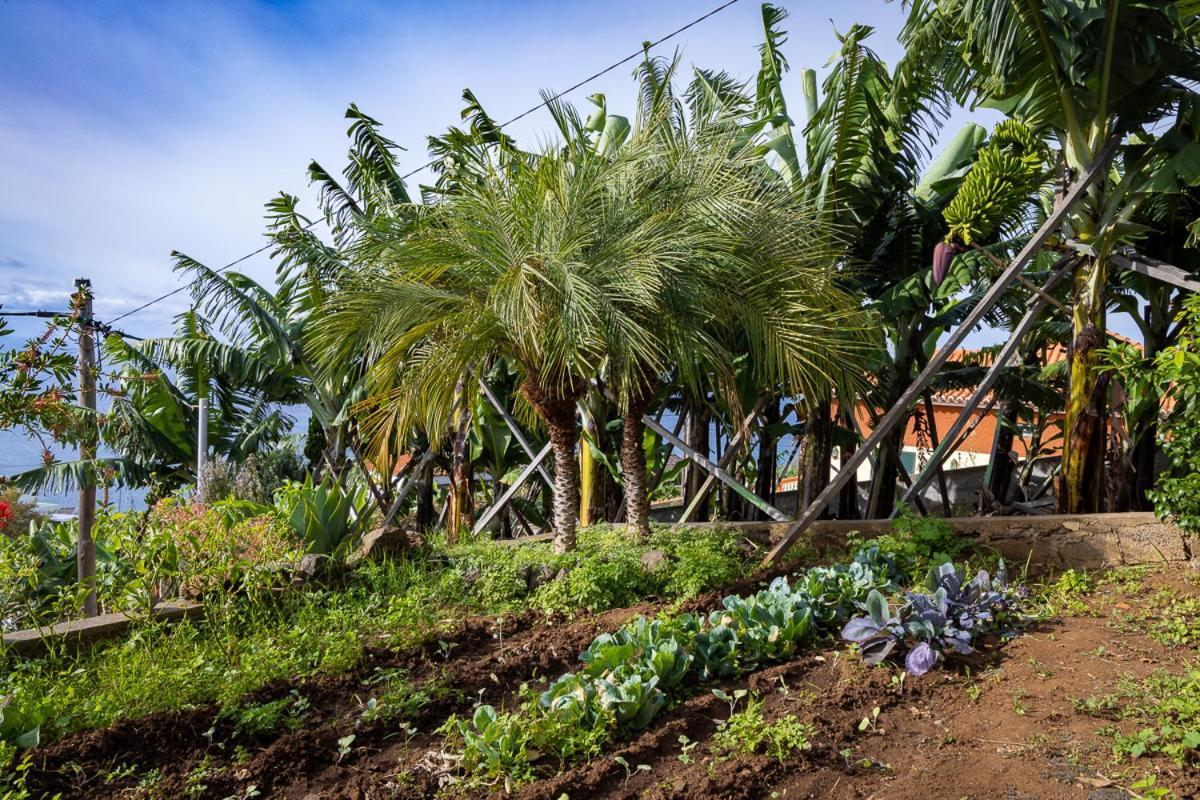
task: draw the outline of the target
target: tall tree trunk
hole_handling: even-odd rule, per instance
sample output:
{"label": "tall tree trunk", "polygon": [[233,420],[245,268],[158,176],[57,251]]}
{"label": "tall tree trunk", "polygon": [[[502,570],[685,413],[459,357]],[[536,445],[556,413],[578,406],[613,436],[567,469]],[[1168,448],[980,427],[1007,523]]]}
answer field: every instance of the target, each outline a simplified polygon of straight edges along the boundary
{"label": "tall tree trunk", "polygon": [[622,433],[620,455],[625,490],[626,520],[629,533],[637,538],[644,539],[650,535],[649,515],[650,507],[647,483],[647,469],[644,443],[645,425],[643,417],[653,395],[653,391],[644,391],[639,396],[629,398],[629,408],[622,418]]}
{"label": "tall tree trunk", "polygon": [[[688,446],[707,457],[710,451],[710,415],[707,407],[701,400],[689,399],[688,404],[685,440]],[[705,479],[705,473],[699,466],[689,460],[684,473],[684,490],[683,507],[688,507],[697,494]],[[709,517],[709,503],[705,502],[697,510],[693,517],[694,521],[706,521]]]}
{"label": "tall tree trunk", "polygon": [[[839,494],[838,509],[837,515],[839,519],[860,519],[858,488],[859,490],[857,475],[845,484]],[[839,409],[839,413],[844,421],[847,431],[854,431],[858,428],[852,423],[852,416],[855,412],[853,408],[846,410]],[[843,464],[856,452],[856,446],[852,445],[842,448],[842,462]]]}
{"label": "tall tree trunk", "polygon": [[[778,436],[766,429],[778,425],[781,415],[781,400],[775,397],[765,408],[763,418],[763,430],[760,440],[755,489],[755,494],[774,505],[777,482],[778,460]],[[765,522],[769,517],[760,509],[755,509],[754,519]]]}
{"label": "tall tree trunk", "polygon": [[550,439],[554,458],[554,490],[552,500],[552,523],[555,536],[554,547],[557,554],[575,550],[577,537],[576,515],[578,506],[576,448],[579,441],[579,429],[576,413],[576,399],[583,392],[566,392],[550,390],[540,384],[535,376],[529,376],[522,385],[521,391],[546,424]]}
{"label": "tall tree trunk", "polygon": [[1107,265],[1102,257],[1082,260],[1076,270],[1074,282],[1073,335],[1069,354],[1070,384],[1066,407],[1065,436],[1058,502],[1061,513],[1094,513],[1102,510],[1105,494],[1105,459],[1107,440],[1107,400],[1108,378],[1099,372],[1096,352],[1104,346],[1107,338],[1105,296]]}
{"label": "tall tree trunk", "polygon": [[897,481],[899,477],[897,465],[908,423],[908,416],[883,440],[878,449],[872,473],[872,479],[867,512],[867,519],[878,519],[887,518],[895,506]]}
{"label": "tall tree trunk", "polygon": [[[822,401],[809,410],[805,434],[809,440],[804,449],[804,456],[802,464],[803,476],[803,494],[805,507],[822,492],[829,482],[832,469],[834,423],[832,405],[829,401]],[[828,516],[826,510],[822,508],[821,517]]]}
{"label": "tall tree trunk", "polygon": [[1015,403],[1004,402],[997,416],[997,425],[985,481],[987,493],[997,505],[1002,506],[1006,503],[1015,470],[1016,464],[1013,454],[1015,439],[1014,428],[1018,421],[1018,409]]}
{"label": "tall tree trunk", "polygon": [[[1126,480],[1130,490],[1130,510],[1143,511],[1153,510],[1153,505],[1146,493],[1153,489],[1156,475],[1156,459],[1158,451],[1158,412],[1162,400],[1157,391],[1157,386],[1152,384],[1150,390],[1155,393],[1151,406],[1153,410],[1138,422],[1136,430],[1130,432],[1135,442],[1129,461],[1132,472]],[[1152,364],[1158,354],[1168,343],[1168,319],[1169,313],[1165,307],[1170,301],[1171,292],[1161,290],[1166,298],[1155,298],[1145,307],[1144,314],[1147,328],[1143,349],[1144,364]]]}
{"label": "tall tree trunk", "polygon": [[434,483],[433,476],[434,466],[431,460],[424,468],[419,476],[413,476],[420,481],[417,492],[416,521],[419,528],[423,531],[430,529],[434,523]]}
{"label": "tall tree trunk", "polygon": [[454,414],[451,448],[451,463],[446,536],[449,543],[456,543],[463,530],[470,530],[474,523],[474,512],[472,492],[473,472],[470,454],[470,430],[471,414],[466,405],[466,397],[461,383],[456,391],[458,396]]}

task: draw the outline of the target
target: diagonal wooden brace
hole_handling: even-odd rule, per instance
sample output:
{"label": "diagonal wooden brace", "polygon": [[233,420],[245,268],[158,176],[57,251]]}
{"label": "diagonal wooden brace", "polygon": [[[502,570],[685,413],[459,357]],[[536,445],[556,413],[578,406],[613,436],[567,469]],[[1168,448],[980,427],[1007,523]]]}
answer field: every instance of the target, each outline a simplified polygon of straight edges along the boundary
{"label": "diagonal wooden brace", "polygon": [[522,471],[514,482],[495,503],[491,506],[480,516],[473,529],[473,533],[480,533],[491,521],[508,503],[515,495],[520,488],[534,472],[540,469],[542,464],[552,451],[552,443],[548,441],[541,451],[535,455],[533,459]]}
{"label": "diagonal wooden brace", "polygon": [[[499,414],[527,456],[532,460],[536,459],[536,453],[516,422],[500,402],[488,384],[480,376],[477,380],[486,398]],[[553,489],[553,481],[544,466],[539,462],[537,470],[547,486]],[[498,480],[500,476],[493,476],[493,480]]]}
{"label": "diagonal wooden brace", "polygon": [[724,469],[690,447],[682,440],[651,417],[647,416],[643,418],[645,424],[681,451],[690,459],[733,490],[753,505],[776,521],[783,522],[790,520],[787,516],[743,485]]}

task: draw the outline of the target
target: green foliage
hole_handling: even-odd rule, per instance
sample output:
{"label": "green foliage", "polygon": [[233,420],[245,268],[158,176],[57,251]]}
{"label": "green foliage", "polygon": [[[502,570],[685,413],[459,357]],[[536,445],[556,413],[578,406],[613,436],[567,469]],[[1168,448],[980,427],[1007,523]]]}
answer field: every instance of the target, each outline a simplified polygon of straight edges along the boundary
{"label": "green foliage", "polygon": [[339,674],[358,665],[367,644],[409,648],[441,633],[447,605],[466,603],[454,571],[415,563],[386,563],[361,566],[340,588],[288,593],[273,599],[231,596],[209,598],[203,619],[169,626],[144,624],[125,640],[98,644],[75,653],[52,653],[42,658],[22,661],[0,653],[0,696],[9,696],[31,724],[40,724],[44,736],[53,739],[77,730],[103,727],[119,719],[213,702],[225,708],[238,708],[245,695],[277,680],[293,680],[317,673]]}
{"label": "green foliage", "polygon": [[[701,533],[689,528],[655,530],[647,544],[630,538],[624,531],[600,524],[579,532],[577,550],[557,555],[548,543],[511,547],[484,541],[451,547],[446,553],[471,583],[473,592],[488,608],[530,604],[547,612],[571,613],[580,610],[596,611],[635,604],[649,596],[684,600],[740,577],[747,567],[747,558],[737,546],[738,538],[734,531],[706,530]],[[642,557],[651,549],[662,550],[666,562],[651,572],[642,564]]]}
{"label": "green foliage", "polygon": [[870,539],[855,535],[848,538],[849,548],[876,547],[881,555],[890,558],[896,572],[896,581],[902,584],[925,575],[931,566],[958,560],[970,547],[968,541],[956,535],[942,518],[918,516],[909,509],[904,509],[896,519],[889,533]]}
{"label": "green foliage", "polygon": [[480,705],[470,720],[463,720],[454,715],[438,730],[462,741],[463,766],[469,773],[492,778],[503,778],[507,784],[518,785],[532,778],[532,770],[528,754],[531,732],[525,721],[519,714],[499,713],[490,705]]}
{"label": "green foliage", "polygon": [[285,489],[281,494],[279,511],[289,519],[293,529],[309,553],[331,556],[344,555],[362,533],[361,525],[369,507],[369,500],[365,486],[346,488],[330,476],[315,485],[310,473],[303,483]]}
{"label": "green foliage", "polygon": [[299,695],[290,695],[269,702],[225,709],[222,715],[233,722],[235,735],[247,735],[254,736],[274,733],[282,727],[297,729],[303,722],[303,715],[308,706],[307,700]]}
{"label": "green foliage", "polygon": [[1151,637],[1163,644],[1171,647],[1192,646],[1200,643],[1200,599],[1194,596],[1178,597],[1169,590],[1163,590],[1150,599],[1151,610],[1146,611],[1142,617],[1150,622],[1148,632]]}
{"label": "green foliage", "polygon": [[1162,390],[1170,392],[1175,405],[1159,426],[1159,443],[1170,464],[1170,470],[1159,478],[1156,489],[1148,493],[1161,517],[1170,518],[1187,530],[1200,531],[1200,436],[1200,295],[1192,294],[1186,297],[1180,319],[1182,327],[1174,345],[1163,350],[1155,360],[1154,381]]}
{"label": "green foliage", "polygon": [[670,555],[669,573],[662,590],[666,596],[681,599],[691,599],[703,593],[725,585],[739,577],[746,571],[747,556],[739,547],[739,538],[735,532],[707,531],[698,536],[691,528],[671,528],[656,529],[650,542]]}
{"label": "green foliage", "polygon": [[780,761],[786,760],[801,752],[810,750],[817,731],[813,725],[801,722],[794,716],[786,715],[767,723],[763,713],[763,700],[751,696],[743,710],[736,712],[721,724],[713,739],[713,751],[719,758],[731,758],[743,755],[765,754]]}
{"label": "green foliage", "polygon": [[1081,710],[1092,715],[1128,720],[1136,729],[1128,734],[1115,726],[1109,731],[1113,738],[1114,755],[1132,758],[1161,755],[1171,758],[1180,767],[1193,767],[1200,763],[1200,669],[1193,665],[1180,675],[1159,671],[1142,680],[1124,679],[1115,693],[1086,699],[1078,704]]}

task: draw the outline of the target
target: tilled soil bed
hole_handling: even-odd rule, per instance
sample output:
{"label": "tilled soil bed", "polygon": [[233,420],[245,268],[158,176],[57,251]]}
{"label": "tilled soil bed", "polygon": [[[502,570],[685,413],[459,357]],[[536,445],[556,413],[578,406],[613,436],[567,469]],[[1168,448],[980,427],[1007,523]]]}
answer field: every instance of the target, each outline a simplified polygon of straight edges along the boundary
{"label": "tilled soil bed", "polygon": [[[722,685],[727,690],[745,687],[761,697],[767,722],[790,715],[816,728],[811,748],[782,761],[765,755],[719,757],[712,752],[712,738],[731,709],[705,685],[658,716],[644,732],[610,745],[603,757],[563,767],[539,764],[543,777],[509,790],[518,798],[888,798],[1025,800],[1063,798],[1110,800],[1135,796],[1122,788],[1151,771],[1180,798],[1200,795],[1200,775],[1164,759],[1115,762],[1102,720],[1078,712],[1075,701],[1115,691],[1124,677],[1142,678],[1160,668],[1179,672],[1196,656],[1192,647],[1167,648],[1148,635],[1148,596],[1165,587],[1181,598],[1200,596],[1195,575],[1185,566],[1163,566],[1134,581],[1101,584],[1066,616],[1030,626],[1022,636],[920,677],[907,676],[895,665],[871,668],[833,642]],[[108,729],[75,734],[38,750],[27,782],[34,796],[73,798],[287,798],[291,800],[503,796],[505,786],[465,786],[437,728],[453,713],[469,713],[478,702],[512,706],[523,683],[535,688],[576,666],[577,655],[598,634],[661,607],[648,603],[564,622],[525,618],[465,620],[451,636],[414,652],[372,651],[354,673],[265,687],[246,704],[296,697],[305,699],[298,727],[248,735],[209,708],[124,721]],[[384,722],[364,714],[368,699],[378,695],[380,670],[395,670],[428,692],[409,719]],[[690,602],[687,608],[706,609],[718,605],[720,592]]]}

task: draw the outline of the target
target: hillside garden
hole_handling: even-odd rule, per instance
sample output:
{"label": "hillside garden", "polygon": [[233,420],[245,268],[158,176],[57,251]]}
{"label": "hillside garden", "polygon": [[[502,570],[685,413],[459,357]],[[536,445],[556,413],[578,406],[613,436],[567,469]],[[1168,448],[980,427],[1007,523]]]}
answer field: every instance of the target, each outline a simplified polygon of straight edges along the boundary
{"label": "hillside garden", "polygon": [[[1200,793],[1200,584],[1187,561],[1090,572],[1001,559],[932,514],[1058,511],[1152,511],[1188,533],[1200,528],[1200,303],[1194,294],[1200,175],[1200,8],[1189,2],[951,0],[905,4],[904,56],[889,66],[871,48],[871,27],[851,25],[823,74],[802,69],[800,98],[785,98],[786,11],[763,4],[759,71],[748,81],[645,48],[628,98],[588,97],[586,111],[547,91],[539,107],[554,135],[536,147],[517,141],[468,89],[460,124],[428,139],[427,184],[377,119],[350,104],[344,170],[308,165],[314,198],[279,194],[265,205],[273,282],[173,253],[193,299],[169,336],[142,339],[93,316],[87,283],[37,337],[15,345],[0,318],[0,425],[44,442],[44,464],[5,479],[0,496],[0,632],[41,631],[36,652],[0,649],[0,798],[682,797],[1183,798]],[[999,419],[985,475],[970,510],[949,502],[931,391],[974,390]],[[796,476],[796,512],[896,521],[888,533],[829,541],[804,534],[780,508],[782,477]],[[84,643],[53,626],[97,614],[123,614],[120,634]],[[79,488],[76,516],[52,521],[29,493]],[[1008,341],[970,354],[942,344],[982,322]],[[955,108],[989,107],[1005,117],[993,128],[944,129]],[[104,498],[113,486],[145,490],[145,509],[117,512]],[[1128,314],[1141,342],[1108,335],[1108,314]],[[900,458],[908,428],[922,441],[915,470]],[[190,619],[163,620],[163,602],[195,603]],[[941,505],[917,491],[937,475]],[[843,481],[869,455],[869,479]]]}

